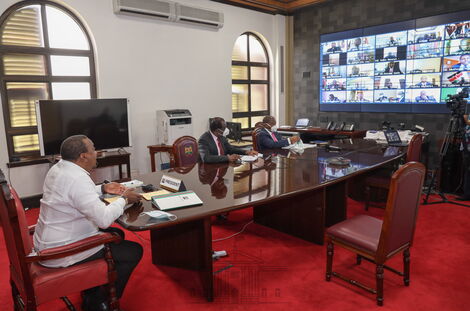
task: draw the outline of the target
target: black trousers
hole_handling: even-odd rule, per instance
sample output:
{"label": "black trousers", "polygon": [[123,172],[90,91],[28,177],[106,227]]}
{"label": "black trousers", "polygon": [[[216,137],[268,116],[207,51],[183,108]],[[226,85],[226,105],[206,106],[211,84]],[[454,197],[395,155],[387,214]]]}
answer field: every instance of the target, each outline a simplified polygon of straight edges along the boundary
{"label": "black trousers", "polygon": [[[132,272],[142,258],[143,250],[142,246],[135,242],[124,240],[125,234],[121,229],[111,227],[99,230],[105,232],[114,232],[119,234],[123,240],[119,243],[111,243],[110,247],[115,264],[115,268],[117,273],[116,290],[118,298],[122,297],[123,292]],[[108,300],[107,292],[100,286],[92,288],[83,291],[84,302],[86,300],[89,305],[95,305]],[[104,248],[91,256],[75,264],[83,263],[101,258],[104,258]]]}

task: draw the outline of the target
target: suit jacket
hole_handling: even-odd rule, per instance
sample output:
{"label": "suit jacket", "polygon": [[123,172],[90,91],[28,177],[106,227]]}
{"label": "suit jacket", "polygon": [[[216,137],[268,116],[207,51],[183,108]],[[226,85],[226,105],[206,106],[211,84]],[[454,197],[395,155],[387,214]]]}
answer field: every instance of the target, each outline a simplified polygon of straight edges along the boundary
{"label": "suit jacket", "polygon": [[429,87],[433,86],[433,84],[429,82],[420,82],[415,85],[418,87]]}
{"label": "suit jacket", "polygon": [[272,149],[284,147],[289,145],[289,141],[280,134],[276,132],[273,132],[278,141],[276,143],[274,140],[271,135],[268,131],[264,129],[258,134],[257,139],[258,148],[261,150],[266,149]]}
{"label": "suit jacket", "polygon": [[204,163],[215,163],[228,162],[228,158],[227,155],[234,154],[239,154],[243,155],[246,154],[245,150],[232,146],[225,137],[220,137],[223,150],[225,155],[218,155],[218,149],[216,144],[212,136],[210,131],[207,131],[199,138],[198,142],[198,146],[200,158]]}

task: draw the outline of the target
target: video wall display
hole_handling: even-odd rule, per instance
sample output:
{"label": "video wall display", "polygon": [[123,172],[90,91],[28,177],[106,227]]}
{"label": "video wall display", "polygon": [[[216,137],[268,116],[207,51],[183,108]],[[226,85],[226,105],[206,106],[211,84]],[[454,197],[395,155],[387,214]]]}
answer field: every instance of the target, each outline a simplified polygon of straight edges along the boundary
{"label": "video wall display", "polygon": [[458,94],[465,87],[470,87],[470,20],[462,20],[462,16],[470,16],[470,12],[460,12],[421,19],[330,34],[322,35],[320,47],[321,62],[320,73],[320,111],[359,111],[444,113],[449,111],[445,104],[448,95]]}

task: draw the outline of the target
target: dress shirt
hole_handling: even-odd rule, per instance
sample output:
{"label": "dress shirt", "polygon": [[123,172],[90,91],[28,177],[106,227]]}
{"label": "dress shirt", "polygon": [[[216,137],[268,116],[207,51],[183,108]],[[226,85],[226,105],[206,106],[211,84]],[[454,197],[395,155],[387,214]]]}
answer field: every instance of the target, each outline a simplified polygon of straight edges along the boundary
{"label": "dress shirt", "polygon": [[[269,134],[273,140],[273,141],[278,142],[277,138],[275,137],[274,132],[271,131],[265,128],[265,129]],[[291,145],[291,141],[290,138],[287,138],[287,140],[289,144],[290,145]]]}
{"label": "dress shirt", "polygon": [[[108,205],[102,202],[99,197],[100,192],[95,185],[87,171],[70,161],[61,160],[49,170],[44,183],[43,192],[43,197],[40,202],[40,212],[33,239],[34,247],[37,251],[69,244],[94,235],[98,233],[98,227],[103,229],[108,227],[124,212],[125,200],[121,198]],[[49,267],[66,267],[89,257],[104,247],[98,246],[89,250],[63,258],[44,261],[40,264]]]}
{"label": "dress shirt", "polygon": [[221,146],[222,146],[220,141],[218,137],[211,132],[213,131],[209,131],[212,137],[213,138],[218,150],[218,155],[223,155],[225,154],[222,149],[221,151]]}

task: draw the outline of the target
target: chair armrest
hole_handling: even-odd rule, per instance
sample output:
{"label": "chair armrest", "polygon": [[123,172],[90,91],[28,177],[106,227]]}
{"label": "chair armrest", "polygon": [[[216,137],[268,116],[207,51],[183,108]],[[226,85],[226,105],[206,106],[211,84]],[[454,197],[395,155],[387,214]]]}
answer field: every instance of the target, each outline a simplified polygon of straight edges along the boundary
{"label": "chair armrest", "polygon": [[35,230],[36,224],[28,226],[28,230],[30,235],[34,234]]}
{"label": "chair armrest", "polygon": [[121,240],[121,237],[116,233],[101,233],[96,235],[95,235],[70,244],[62,246],[51,248],[46,249],[39,252],[28,255],[25,259],[28,263],[48,260],[62,258],[93,248],[97,246],[113,242],[117,242]]}

